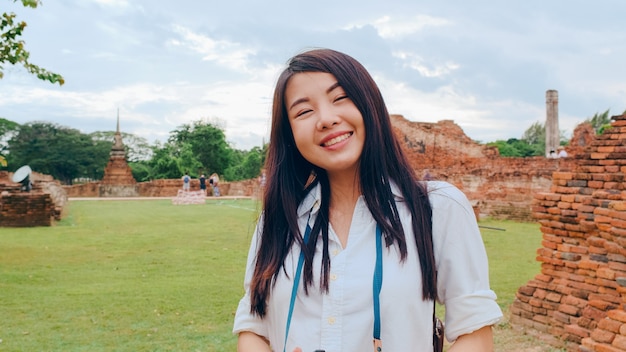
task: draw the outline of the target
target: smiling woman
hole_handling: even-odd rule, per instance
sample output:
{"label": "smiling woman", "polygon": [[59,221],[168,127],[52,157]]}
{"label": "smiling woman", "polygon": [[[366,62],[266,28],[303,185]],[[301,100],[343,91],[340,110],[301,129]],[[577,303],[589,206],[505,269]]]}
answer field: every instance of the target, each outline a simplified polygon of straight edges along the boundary
{"label": "smiling woman", "polygon": [[233,331],[239,335],[238,351],[278,351],[342,351],[391,350],[433,351],[434,299],[446,305],[446,332],[448,340],[455,341],[450,351],[491,351],[493,347],[491,327],[502,315],[489,284],[486,253],[472,208],[464,195],[450,183],[417,181],[393,132],[388,112],[378,87],[364,67],[350,56],[329,49],[318,49],[302,53],[292,58],[278,80],[274,94],[272,124],[268,155],[266,161],[267,179],[262,215],[252,240],[244,281],[245,293],[237,310]]}

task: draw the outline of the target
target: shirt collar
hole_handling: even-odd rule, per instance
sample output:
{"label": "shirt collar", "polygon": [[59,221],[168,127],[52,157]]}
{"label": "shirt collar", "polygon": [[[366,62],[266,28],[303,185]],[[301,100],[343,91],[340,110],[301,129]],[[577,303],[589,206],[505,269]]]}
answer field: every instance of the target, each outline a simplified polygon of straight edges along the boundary
{"label": "shirt collar", "polygon": [[318,183],[309,191],[300,204],[298,208],[298,217],[301,217],[310,212],[312,214],[316,214],[319,210],[321,202],[321,187],[319,183]]}

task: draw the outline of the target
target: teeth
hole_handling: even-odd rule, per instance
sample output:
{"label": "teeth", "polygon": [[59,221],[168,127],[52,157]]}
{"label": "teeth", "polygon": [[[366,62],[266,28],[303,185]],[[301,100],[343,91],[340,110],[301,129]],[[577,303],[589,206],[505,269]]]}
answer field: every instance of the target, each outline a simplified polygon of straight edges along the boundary
{"label": "teeth", "polygon": [[326,146],[331,146],[344,140],[348,139],[352,134],[353,133],[348,133],[334,138],[330,140],[323,144],[323,146],[328,147]]}

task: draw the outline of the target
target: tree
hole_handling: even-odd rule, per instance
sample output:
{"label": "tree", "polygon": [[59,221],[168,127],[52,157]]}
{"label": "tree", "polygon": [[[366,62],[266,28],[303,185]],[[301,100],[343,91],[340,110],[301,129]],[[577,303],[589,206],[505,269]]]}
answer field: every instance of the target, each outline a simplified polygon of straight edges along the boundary
{"label": "tree", "polygon": [[545,147],[545,139],[546,135],[545,129],[545,125],[538,122],[534,122],[523,134],[521,139],[531,145],[543,144]]}
{"label": "tree", "polygon": [[224,174],[227,179],[235,181],[255,178],[259,176],[260,172],[265,160],[266,150],[266,146],[263,149],[255,147],[248,151],[235,150],[233,153],[233,157],[231,161],[231,166],[227,169],[226,169]]}
{"label": "tree", "polygon": [[[174,148],[178,150],[179,156],[182,155],[184,148],[189,144],[193,157],[200,163],[199,167],[208,172],[223,175],[225,171],[230,165],[233,150],[227,142],[223,130],[215,123],[199,120],[190,124],[186,124],[171,132],[168,141]],[[191,168],[188,170],[194,174],[197,169]],[[195,165],[186,165],[192,167]]]}
{"label": "tree", "polygon": [[500,140],[493,142],[486,144],[488,145],[497,147],[501,156],[506,157],[524,157],[533,156],[537,155],[536,145],[532,145],[525,141],[514,138],[512,138],[506,141]]}
{"label": "tree", "polygon": [[[30,53],[24,48],[25,42],[19,38],[23,33],[27,24],[23,21],[19,22],[16,19],[16,14],[4,12],[0,21],[0,79],[3,78],[4,63],[8,63],[12,65],[18,64],[24,66],[29,73],[36,75],[39,79],[63,85],[65,81],[61,75],[51,72],[34,64],[29,61]],[[23,6],[27,7],[36,8],[41,2],[38,0],[21,0]],[[17,0],[12,1],[17,3]]]}
{"label": "tree", "polygon": [[0,156],[3,161],[0,161],[0,165],[6,166],[6,155],[8,152],[8,143],[7,145],[8,140],[14,136],[19,128],[20,125],[17,123],[0,117]]}
{"label": "tree", "polygon": [[39,122],[23,124],[16,135],[8,141],[10,153],[7,155],[13,170],[22,165],[28,164],[34,171],[50,175],[65,184],[72,184],[74,179],[81,178],[98,179],[102,178],[113,142],[95,141],[88,135],[84,134],[77,130],[49,123]]}
{"label": "tree", "polygon": [[610,128],[610,122],[611,120],[609,116],[609,109],[608,109],[603,113],[601,114],[597,113],[592,117],[587,119],[585,122],[589,122],[592,126],[596,134],[602,134],[605,129]]}
{"label": "tree", "polygon": [[151,160],[147,162],[150,169],[149,172],[149,178],[154,179],[160,179],[179,178],[185,172],[180,169],[176,148],[168,142],[164,146],[157,142],[153,149],[153,156]]}

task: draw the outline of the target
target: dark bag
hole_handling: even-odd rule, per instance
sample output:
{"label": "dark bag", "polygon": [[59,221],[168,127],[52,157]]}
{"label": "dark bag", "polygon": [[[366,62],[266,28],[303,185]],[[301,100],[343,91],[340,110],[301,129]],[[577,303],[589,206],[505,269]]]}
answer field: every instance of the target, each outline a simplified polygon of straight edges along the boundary
{"label": "dark bag", "polygon": [[444,339],[444,323],[439,318],[434,315],[433,314],[434,319],[433,324],[433,342],[434,352],[441,352],[443,351]]}

